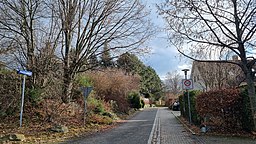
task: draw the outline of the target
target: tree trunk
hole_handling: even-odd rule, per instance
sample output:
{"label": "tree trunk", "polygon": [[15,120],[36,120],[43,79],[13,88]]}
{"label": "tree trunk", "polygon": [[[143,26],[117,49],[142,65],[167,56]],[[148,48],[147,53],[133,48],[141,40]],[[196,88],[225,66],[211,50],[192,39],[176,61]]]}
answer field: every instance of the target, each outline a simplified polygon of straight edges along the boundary
{"label": "tree trunk", "polygon": [[248,69],[247,68],[246,78],[248,93],[249,98],[250,102],[250,107],[252,114],[252,115],[254,126],[253,130],[256,131],[256,101],[255,88],[253,78],[253,76],[250,70]]}
{"label": "tree trunk", "polygon": [[71,99],[71,93],[73,85],[72,78],[71,74],[69,73],[68,69],[64,69],[64,74],[63,81],[64,83],[63,88],[63,92],[62,97],[61,97],[63,102],[65,103],[69,103]]}
{"label": "tree trunk", "polygon": [[66,30],[64,31],[65,37],[65,49],[64,64],[64,68],[63,83],[64,81],[63,89],[62,100],[64,103],[68,103],[70,102],[72,86],[72,74],[70,66],[70,55],[71,39],[71,35],[69,31],[70,30]]}

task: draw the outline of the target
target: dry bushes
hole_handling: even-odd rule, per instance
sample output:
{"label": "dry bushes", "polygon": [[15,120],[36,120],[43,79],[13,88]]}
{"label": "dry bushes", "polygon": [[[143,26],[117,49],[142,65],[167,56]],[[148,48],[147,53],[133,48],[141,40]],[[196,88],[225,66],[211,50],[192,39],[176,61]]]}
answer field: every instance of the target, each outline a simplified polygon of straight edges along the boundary
{"label": "dry bushes", "polygon": [[[43,87],[30,89],[26,87],[24,111],[23,116],[24,126],[42,125],[40,124],[48,125],[57,124],[79,125],[83,124],[84,112],[84,98],[80,89],[80,82],[74,84],[73,100],[70,104],[65,104],[60,100],[61,90],[61,80],[56,77],[47,83],[47,85]],[[130,106],[127,98],[130,91],[139,89],[139,77],[125,75],[122,71],[114,70],[105,70],[100,72],[92,72],[85,74],[91,81],[94,87],[94,93],[91,94],[87,102],[87,119],[91,119],[93,123],[104,123],[108,124],[111,123],[114,115],[112,111],[114,105],[117,112],[128,112]],[[22,77],[11,71],[1,70],[0,75],[1,80],[0,87],[0,118],[5,121],[12,119],[12,123],[18,124],[20,106],[21,88]],[[85,85],[87,79],[79,79],[84,83],[81,85]],[[27,79],[27,86],[29,86],[29,81]]]}
{"label": "dry bushes", "polygon": [[139,89],[139,82],[140,80],[138,76],[135,76],[125,75],[123,71],[111,69],[112,70],[108,69],[103,71],[91,72],[88,74],[91,78],[93,82],[95,93],[101,98],[102,98],[108,102],[109,101],[115,101],[117,105],[116,111],[124,112],[127,113],[129,109],[129,103],[127,99],[129,92],[135,90],[135,91]]}
{"label": "dry bushes", "polygon": [[242,104],[242,99],[240,95],[240,93],[238,89],[228,89],[224,90],[220,90],[203,93],[197,96],[196,104],[196,108],[197,112],[200,116],[206,120],[205,125],[209,125],[213,131],[232,132],[243,129],[242,128],[242,124],[241,120],[242,112],[241,108]]}
{"label": "dry bushes", "polygon": [[[49,84],[41,88],[36,87],[30,88],[30,82],[27,77],[26,84],[25,97],[23,119],[25,126],[25,122],[32,125],[36,123],[62,123],[62,121],[67,124],[70,120],[72,123],[77,123],[75,119],[79,120],[82,118],[75,118],[80,116],[81,110],[82,109],[77,103],[63,104],[60,99],[61,89],[60,81],[56,77],[51,80]],[[0,69],[0,80],[1,78],[0,87],[0,118],[3,122],[14,123],[18,123],[20,111],[22,82],[23,78],[22,76],[17,74],[16,71],[13,71],[5,69]]]}
{"label": "dry bushes", "polygon": [[21,85],[22,79],[15,73],[17,72],[6,70],[0,70],[0,81],[1,79],[0,86],[0,117],[1,119],[9,115],[13,115],[16,113],[18,113],[20,106],[21,89]]}
{"label": "dry bushes", "polygon": [[37,107],[33,107],[32,105],[27,105],[25,109],[24,110],[24,119],[25,119],[29,120],[32,125],[32,123],[51,124],[62,124],[70,126],[71,125],[78,125],[82,124],[83,120],[83,116],[84,110],[82,106],[74,102],[72,102],[67,104],[63,103],[60,99],[44,99],[44,100],[39,103],[38,103]]}

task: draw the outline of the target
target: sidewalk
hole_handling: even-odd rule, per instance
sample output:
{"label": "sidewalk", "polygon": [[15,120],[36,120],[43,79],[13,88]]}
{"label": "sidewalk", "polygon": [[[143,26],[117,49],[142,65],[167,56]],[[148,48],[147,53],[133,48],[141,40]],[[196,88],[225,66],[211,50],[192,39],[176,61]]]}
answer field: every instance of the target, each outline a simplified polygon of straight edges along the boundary
{"label": "sidewalk", "polygon": [[178,113],[172,114],[172,110],[171,112],[168,108],[160,108],[158,113],[158,117],[162,118],[160,120],[161,130],[160,128],[161,134],[161,144],[194,144],[198,143],[198,140],[193,137],[183,126],[175,117],[175,114],[177,117]]}
{"label": "sidewalk", "polygon": [[[190,137],[195,140],[194,143],[197,144],[256,144],[256,140],[251,139],[247,138],[232,137],[218,136],[207,136],[205,135],[201,136],[193,135],[192,131],[190,131]],[[172,111],[170,110],[172,116],[171,117],[173,116],[178,117],[176,116],[180,116],[180,111]]]}

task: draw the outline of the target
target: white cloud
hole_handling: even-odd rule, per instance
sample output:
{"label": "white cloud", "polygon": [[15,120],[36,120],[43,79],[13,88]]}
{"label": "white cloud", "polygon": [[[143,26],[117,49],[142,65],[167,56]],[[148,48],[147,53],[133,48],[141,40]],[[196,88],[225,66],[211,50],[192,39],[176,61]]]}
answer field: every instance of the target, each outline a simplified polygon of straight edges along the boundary
{"label": "white cloud", "polygon": [[157,10],[155,6],[155,4],[165,1],[163,0],[144,0],[145,3],[147,3],[147,8],[151,10],[150,17],[150,18],[155,25],[159,31],[149,42],[149,46],[152,50],[151,51],[152,54],[141,58],[145,65],[148,65],[152,67],[157,73],[162,80],[165,79],[167,72],[172,72],[176,70],[177,71],[183,76],[184,74],[181,70],[185,68],[190,68],[192,67],[188,65],[190,64],[185,64],[184,59],[180,59],[179,57],[179,53],[176,49],[176,48],[170,45],[168,41],[168,37],[166,33],[164,32],[165,22],[163,18],[157,14]]}
{"label": "white cloud", "polygon": [[181,65],[179,65],[178,68],[179,70],[186,69],[191,69],[191,65],[185,64]]}

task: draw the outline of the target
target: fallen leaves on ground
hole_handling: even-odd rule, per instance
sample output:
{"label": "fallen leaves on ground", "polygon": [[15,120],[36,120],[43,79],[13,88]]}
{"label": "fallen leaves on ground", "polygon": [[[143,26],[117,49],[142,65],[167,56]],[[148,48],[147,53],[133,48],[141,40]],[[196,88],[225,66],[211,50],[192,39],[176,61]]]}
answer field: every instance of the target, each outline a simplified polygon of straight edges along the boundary
{"label": "fallen leaves on ground", "polygon": [[201,133],[201,131],[200,127],[193,124],[189,124],[189,122],[184,118],[180,116],[179,119],[190,129],[196,133],[196,135],[207,135],[222,136],[240,137],[244,137],[249,138],[256,139],[256,132],[252,132],[240,131],[236,131],[233,133],[228,133],[223,131],[222,133],[214,131],[212,131],[210,130],[205,133]]}

